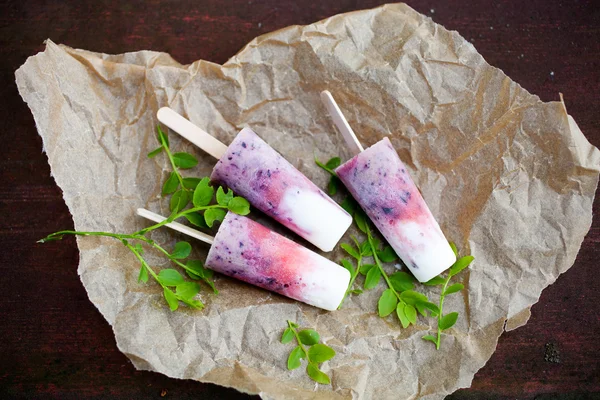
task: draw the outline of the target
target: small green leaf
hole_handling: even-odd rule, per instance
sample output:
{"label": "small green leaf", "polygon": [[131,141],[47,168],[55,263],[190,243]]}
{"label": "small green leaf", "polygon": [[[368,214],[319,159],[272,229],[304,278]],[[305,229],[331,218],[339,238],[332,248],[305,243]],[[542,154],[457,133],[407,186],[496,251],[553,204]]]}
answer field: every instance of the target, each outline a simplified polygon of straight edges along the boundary
{"label": "small green leaf", "polygon": [[187,169],[192,168],[198,164],[198,160],[192,155],[188,153],[183,152],[173,153],[173,161],[176,166],[181,169]]}
{"label": "small green leaf", "polygon": [[216,199],[218,204],[222,206],[227,207],[230,201],[233,199],[234,195],[233,191],[230,189],[228,189],[227,194],[224,190],[223,187],[219,186],[216,193]]}
{"label": "small green leaf", "polygon": [[377,267],[373,264],[363,264],[360,268],[360,273],[363,275],[367,275],[368,273],[372,268]]}
{"label": "small green leaf", "polygon": [[341,161],[340,157],[334,157],[327,161],[326,166],[328,168],[331,170],[334,170],[341,165]]}
{"label": "small green leaf", "polygon": [[348,293],[356,294],[359,295],[357,294],[362,294],[363,292],[363,291],[359,289],[356,289],[352,290]]}
{"label": "small green leaf", "polygon": [[[191,270],[192,270],[195,277],[196,278],[192,277],[192,279],[197,279],[202,278],[205,276],[205,272],[209,270],[204,268],[202,262],[199,260],[188,260],[186,264],[186,267]],[[190,273],[188,270],[188,274]]]}
{"label": "small green leaf", "polygon": [[48,236],[37,241],[37,243],[43,244],[51,241],[55,241],[62,240],[64,236],[64,235],[61,234],[59,235],[55,233],[49,235]]}
{"label": "small green leaf", "polygon": [[184,282],[184,279],[178,271],[173,269],[162,269],[158,275],[159,280],[163,285],[168,286],[176,286]]}
{"label": "small green leaf", "polygon": [[417,312],[414,306],[409,304],[406,304],[404,308],[404,312],[406,317],[410,323],[415,324],[416,324],[417,318]]}
{"label": "small green leaf", "polygon": [[[429,302],[417,302],[416,305],[417,308],[426,309],[430,311],[433,317],[439,315],[440,311],[437,305],[433,303]],[[422,314],[425,316],[423,312]]]}
{"label": "small green leaf", "polygon": [[437,276],[428,281],[424,283],[423,284],[423,285],[430,286],[435,286],[440,285],[445,283],[445,279],[443,277],[439,276]]}
{"label": "small green leaf", "polygon": [[186,214],[185,217],[190,223],[198,227],[203,228],[208,228],[208,225],[207,225],[203,215],[199,213],[195,212],[194,213]]}
{"label": "small green leaf", "polygon": [[453,242],[449,242],[449,244],[454,253],[457,258],[458,258],[458,251],[456,246]]}
{"label": "small green leaf", "polygon": [[362,232],[366,234],[367,230],[367,227],[366,216],[362,210],[358,209],[354,214],[354,220],[357,226]]}
{"label": "small green leaf", "polygon": [[142,265],[140,269],[138,278],[138,282],[142,282],[146,283],[147,282],[149,277],[147,268],[143,265]]}
{"label": "small green leaf", "polygon": [[140,243],[136,243],[134,246],[135,251],[139,254],[142,255],[144,252],[144,250],[141,244]]}
{"label": "small green leaf", "polygon": [[178,309],[179,303],[178,305],[178,300],[174,293],[169,289],[165,287],[164,290],[164,297],[168,304],[171,311],[174,311]]}
{"label": "small green leaf", "polygon": [[470,256],[465,256],[457,260],[455,264],[450,268],[449,272],[449,276],[451,276],[451,277],[456,275],[469,266],[469,265],[474,259],[474,257],[469,255]]}
{"label": "small green leaf", "polygon": [[182,259],[186,258],[190,255],[192,248],[189,242],[182,241],[176,243],[174,250],[171,254],[173,258],[178,259]]}
{"label": "small green leaf", "polygon": [[323,384],[330,384],[330,378],[317,367],[316,365],[309,363],[306,369],[307,373],[311,379],[318,383]]}
{"label": "small green leaf", "polygon": [[338,191],[341,186],[342,188],[342,184],[338,177],[332,176],[328,184],[328,193],[330,196],[334,196]]}
{"label": "small green leaf", "polygon": [[353,198],[351,196],[347,196],[342,202],[340,206],[352,216],[353,216],[357,207],[357,205]]}
{"label": "small green leaf", "polygon": [[174,193],[177,189],[179,186],[179,182],[177,177],[177,173],[171,172],[169,176],[165,182],[162,189],[162,194],[163,196],[169,194]]}
{"label": "small green leaf", "polygon": [[205,211],[204,216],[206,223],[208,227],[212,227],[215,221],[221,222],[224,218],[226,214],[226,211],[222,209],[218,208],[212,208]]}
{"label": "small green leaf", "polygon": [[193,190],[197,187],[198,183],[202,180],[199,178],[189,177],[187,178],[183,178],[183,186],[187,189]]}
{"label": "small green leaf", "polygon": [[381,273],[379,269],[380,268],[371,268],[368,272],[365,279],[364,288],[368,290],[373,288],[377,286],[379,282],[381,277]]}
{"label": "small green leaf", "polygon": [[437,343],[437,340],[435,336],[430,335],[426,335],[421,338],[424,340],[429,341],[435,343]]}
{"label": "small green leaf", "polygon": [[176,294],[179,298],[187,300],[191,299],[198,294],[200,290],[200,286],[195,282],[184,282],[176,286]]}
{"label": "small green leaf", "polygon": [[329,360],[335,356],[335,351],[330,347],[324,344],[314,344],[308,351],[308,358],[310,362],[317,363],[321,363]]}
{"label": "small green leaf", "polygon": [[414,287],[414,279],[411,275],[407,273],[402,271],[398,271],[389,276],[389,279],[394,289],[399,292],[403,292],[407,290],[412,290]]}
{"label": "small green leaf", "polygon": [[287,366],[288,370],[293,370],[301,366],[301,362],[300,360],[305,357],[305,356],[304,352],[300,346],[298,346],[293,349],[288,358],[288,361]]}
{"label": "small green leaf", "polygon": [[361,257],[357,250],[350,244],[346,243],[342,243],[341,245],[342,249],[346,251],[349,255],[358,260]]}
{"label": "small green leaf", "polygon": [[407,303],[407,304],[414,305],[418,302],[422,302],[424,303],[429,301],[427,297],[423,294],[416,292],[412,290],[408,290],[403,292],[400,294],[401,299]]}
{"label": "small green leaf", "polygon": [[209,184],[209,178],[205,176],[198,184],[194,192],[193,199],[193,203],[195,207],[203,207],[208,205],[211,201],[213,197],[214,193],[214,189]]}
{"label": "small green leaf", "polygon": [[378,302],[378,312],[380,317],[385,317],[392,313],[397,307],[398,300],[392,289],[386,289],[382,294]]}
{"label": "small green leaf", "polygon": [[181,301],[182,301],[189,306],[195,309],[202,309],[204,308],[204,304],[200,301],[196,299],[181,299]]}
{"label": "small green leaf", "polygon": [[361,254],[362,256],[367,257],[372,256],[373,253],[369,243],[367,239],[360,244],[360,248]]}
{"label": "small green leaf", "polygon": [[311,346],[319,342],[320,338],[319,334],[313,329],[306,329],[299,332],[298,335],[302,344]]}
{"label": "small green leaf", "polygon": [[419,302],[417,302],[414,307],[415,307],[418,312],[423,316],[426,317],[427,315],[427,310],[423,305],[423,303]]}
{"label": "small green leaf", "polygon": [[382,251],[378,251],[377,254],[379,258],[382,262],[392,262],[397,261],[398,257],[394,251],[391,247],[392,246],[384,246],[386,247]]}
{"label": "small green leaf", "polygon": [[234,197],[228,202],[227,206],[229,210],[239,215],[246,215],[250,213],[250,204],[245,198],[237,196],[239,197]]}
{"label": "small green leaf", "polygon": [[288,321],[292,328],[299,328],[299,325],[297,323],[290,321]]}
{"label": "small green leaf", "polygon": [[[206,284],[210,286],[214,293],[217,295],[218,291],[215,287],[214,283],[211,278],[213,277],[213,271],[205,268],[200,260],[187,260],[186,267],[190,270],[187,270],[186,271],[189,277],[195,280],[203,279]],[[191,270],[192,272],[188,271]]]}
{"label": "small green leaf", "polygon": [[188,205],[190,198],[189,192],[185,190],[177,190],[172,196],[170,202],[170,211],[176,213],[184,209]]}
{"label": "small green leaf", "polygon": [[454,284],[447,288],[446,290],[443,294],[444,296],[461,291],[463,288],[464,290],[464,285],[459,283],[455,284]]}
{"label": "small green leaf", "polygon": [[331,170],[324,164],[319,160],[318,160],[315,155],[315,162],[318,166],[332,175],[334,175],[333,171]]}
{"label": "small green leaf", "polygon": [[396,309],[396,312],[399,319],[403,328],[407,328],[410,324],[410,322],[406,316],[405,311],[405,305],[407,305],[403,302],[399,302]]}
{"label": "small green leaf", "polygon": [[281,339],[281,343],[286,344],[292,341],[294,337],[294,334],[292,329],[290,328],[286,328],[283,333]]}
{"label": "small green leaf", "polygon": [[439,328],[442,330],[446,330],[453,326],[456,322],[458,317],[458,313],[456,312],[452,312],[442,317],[439,323]]}
{"label": "small green leaf", "polygon": [[380,245],[380,243],[379,239],[373,238],[372,239],[373,244],[372,248],[376,250],[379,249]]}
{"label": "small green leaf", "polygon": [[161,146],[148,153],[147,156],[148,158],[152,158],[159,154],[163,151],[163,147]]}
{"label": "small green leaf", "polygon": [[344,259],[341,261],[341,265],[350,272],[351,276],[354,276],[356,272],[354,267],[350,261],[346,259]]}

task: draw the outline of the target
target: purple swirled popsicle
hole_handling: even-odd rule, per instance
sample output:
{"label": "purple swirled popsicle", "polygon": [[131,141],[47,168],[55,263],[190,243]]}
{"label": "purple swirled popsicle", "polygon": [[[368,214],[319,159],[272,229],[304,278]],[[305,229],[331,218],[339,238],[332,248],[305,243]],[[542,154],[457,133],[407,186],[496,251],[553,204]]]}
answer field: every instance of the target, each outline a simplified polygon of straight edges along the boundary
{"label": "purple swirled popsicle", "polygon": [[343,299],[350,279],[350,274],[348,270],[245,217],[228,213],[219,228],[206,260],[206,266],[215,271],[308,304],[328,310],[335,310]]}
{"label": "purple swirled popsicle", "polygon": [[249,128],[244,128],[238,134],[214,167],[211,177],[211,181],[231,188],[235,193],[244,197],[254,206],[324,251],[331,251],[352,223],[351,216],[299,171]]}
{"label": "purple swirled popsicle", "polygon": [[416,278],[421,282],[425,282],[440,274],[456,261],[456,257],[438,224],[388,138],[384,138],[369,148],[361,152],[335,170],[338,176],[375,225]]}
{"label": "purple swirled popsicle", "polygon": [[168,107],[163,107],[156,114],[160,121],[214,157],[218,160],[211,176],[211,181],[230,188],[239,195],[244,197],[255,207],[276,220],[322,250],[331,251],[352,223],[351,216],[249,128],[242,129],[231,144],[227,146]]}

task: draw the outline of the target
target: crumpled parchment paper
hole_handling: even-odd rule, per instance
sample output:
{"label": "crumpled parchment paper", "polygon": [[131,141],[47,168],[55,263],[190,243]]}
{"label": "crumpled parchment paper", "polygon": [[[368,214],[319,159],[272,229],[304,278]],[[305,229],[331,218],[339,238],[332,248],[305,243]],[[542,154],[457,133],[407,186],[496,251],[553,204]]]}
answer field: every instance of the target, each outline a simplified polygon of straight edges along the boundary
{"label": "crumpled parchment paper", "polygon": [[[476,371],[491,357],[501,332],[524,325],[542,290],[572,265],[592,219],[591,209],[600,167],[600,152],[587,141],[561,102],[543,103],[484,60],[469,42],[403,4],[396,4],[336,16],[308,26],[294,26],[256,38],[223,66],[201,60],[183,67],[167,54],[147,51],[110,56],[48,43],[45,51],[30,58],[16,73],[19,91],[31,109],[57,183],[62,189],[77,230],[134,231],[148,224],[133,214],[138,206],[167,214],[167,202],[160,198],[160,187],[170,169],[163,155],[149,160],[145,155],[155,147],[156,110],[168,105],[228,144],[243,126],[250,126],[318,185],[325,188],[328,177],[313,164],[314,152],[323,160],[336,155],[348,158],[343,142],[318,98],[320,90],[331,90],[365,147],[388,135],[414,178],[448,238],[477,259],[470,270],[459,276],[468,289],[447,299],[445,310],[462,314],[456,326],[444,337],[440,352],[420,338],[435,327],[433,318],[420,318],[417,326],[403,330],[393,318],[381,319],[376,315],[376,302],[384,286],[351,298],[339,312],[325,312],[224,277],[216,279],[221,295],[201,294],[208,307],[202,311],[168,311],[156,284],[137,284],[138,262],[118,241],[100,238],[78,238],[81,257],[78,271],[90,298],[113,327],[119,349],[140,369],[154,370],[170,376],[215,383],[269,398],[439,399],[458,388],[469,386]],[[315,385],[302,370],[286,371],[286,357],[292,347],[278,343],[287,318],[317,329],[338,354],[323,367],[332,377],[332,386]],[[196,152],[201,161],[196,174],[207,175],[216,161],[172,134],[172,148]],[[169,245],[182,237],[164,229],[152,238]],[[204,257],[208,247],[196,241],[197,256]],[[159,257],[150,259],[157,268],[168,265]],[[340,252],[326,255],[339,261]],[[426,291],[437,299],[437,288]]]}

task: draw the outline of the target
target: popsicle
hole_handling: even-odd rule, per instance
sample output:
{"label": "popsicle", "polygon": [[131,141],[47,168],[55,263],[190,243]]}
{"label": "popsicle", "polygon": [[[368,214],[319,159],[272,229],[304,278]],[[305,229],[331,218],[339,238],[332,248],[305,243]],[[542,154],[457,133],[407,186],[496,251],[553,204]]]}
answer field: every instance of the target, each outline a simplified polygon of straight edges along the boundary
{"label": "popsicle", "polygon": [[337,127],[346,141],[354,157],[338,167],[335,172],[346,187],[404,263],[420,282],[426,282],[438,275],[456,262],[456,257],[442,231],[404,165],[387,137],[364,150],[329,92],[325,91],[320,94]]}
{"label": "popsicle", "polygon": [[[343,299],[350,279],[350,274],[348,270],[248,218],[229,212],[225,217],[213,239],[213,237],[177,222],[169,222],[166,226],[185,234],[192,236],[211,245],[205,264],[209,268],[217,272],[310,305],[332,311],[336,309]],[[158,223],[164,221],[164,217],[144,209],[137,209],[138,215]]]}
{"label": "popsicle", "polygon": [[236,193],[246,198],[252,205],[324,251],[331,251],[352,223],[351,216],[249,128],[242,129],[228,147],[168,107],[158,110],[157,116],[160,121],[214,157],[218,159],[211,176],[211,181],[217,184],[229,187]]}

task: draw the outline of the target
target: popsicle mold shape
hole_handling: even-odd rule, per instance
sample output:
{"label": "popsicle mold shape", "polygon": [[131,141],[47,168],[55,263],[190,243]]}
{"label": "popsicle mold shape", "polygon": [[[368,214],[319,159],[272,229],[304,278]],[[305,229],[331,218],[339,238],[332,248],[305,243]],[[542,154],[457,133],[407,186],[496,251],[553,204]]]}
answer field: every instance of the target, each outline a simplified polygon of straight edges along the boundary
{"label": "popsicle mold shape", "polygon": [[252,205],[324,251],[331,251],[352,223],[352,217],[335,202],[249,128],[244,128],[236,137],[216,164],[211,176],[211,181],[230,188],[237,194],[246,198]]}
{"label": "popsicle mold shape", "polygon": [[420,283],[428,281],[448,268],[456,261],[456,257],[438,224],[388,138],[384,138],[369,148],[361,152],[335,170],[338,176],[358,203]]}
{"label": "popsicle mold shape", "polygon": [[331,311],[337,309],[344,297],[350,278],[349,271],[327,259],[245,217],[228,212],[215,237],[205,263],[207,267],[217,272],[302,302]]}

